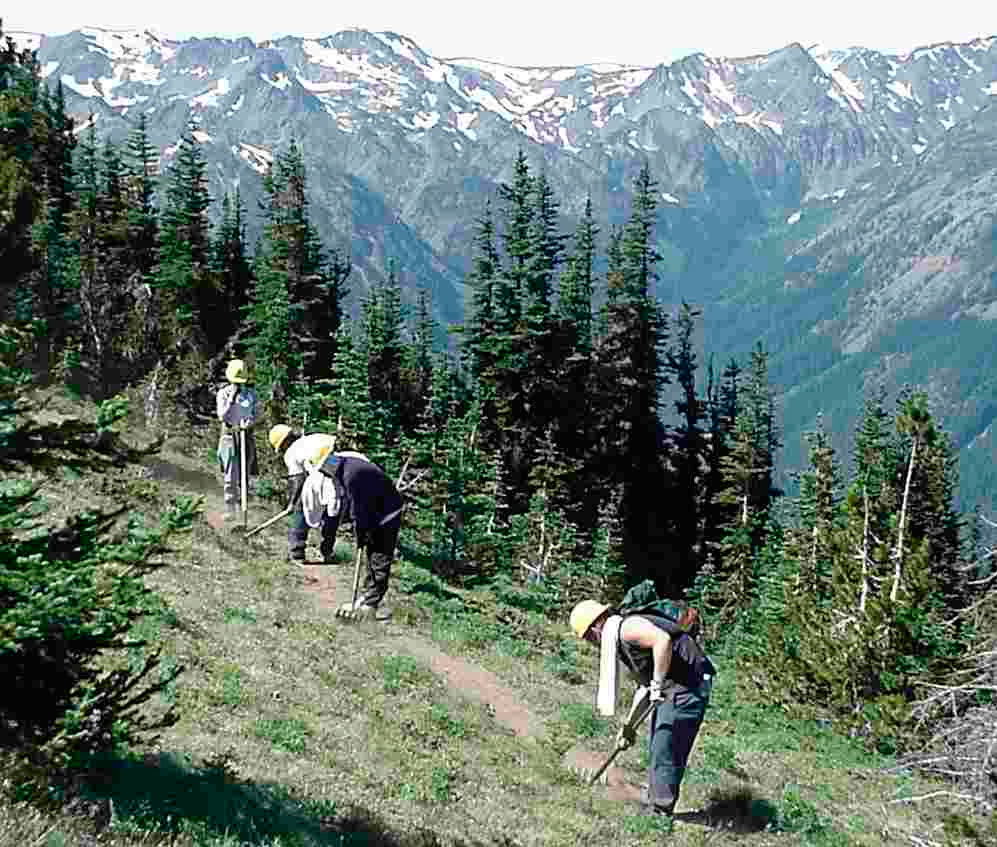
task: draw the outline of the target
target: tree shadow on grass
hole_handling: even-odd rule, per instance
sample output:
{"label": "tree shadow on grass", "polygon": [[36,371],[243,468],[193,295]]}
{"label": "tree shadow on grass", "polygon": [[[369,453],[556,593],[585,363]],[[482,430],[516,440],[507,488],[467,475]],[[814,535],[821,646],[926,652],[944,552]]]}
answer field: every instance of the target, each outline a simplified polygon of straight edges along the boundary
{"label": "tree shadow on grass", "polygon": [[778,819],[778,810],[768,801],[757,796],[750,788],[744,787],[730,791],[718,792],[712,794],[706,807],[701,810],[675,813],[674,820],[687,823],[696,823],[738,834],[746,834],[760,832],[776,826]]}
{"label": "tree shadow on grass", "polygon": [[223,756],[199,766],[179,756],[164,754],[139,758],[106,759],[95,766],[87,778],[85,792],[93,800],[110,803],[113,813],[108,825],[114,829],[163,835],[229,838],[251,847],[268,847],[278,840],[315,847],[437,847],[445,842],[460,847],[486,847],[485,843],[454,841],[427,830],[394,831],[381,818],[366,808],[304,798],[276,783],[243,781],[232,771],[228,760]]}

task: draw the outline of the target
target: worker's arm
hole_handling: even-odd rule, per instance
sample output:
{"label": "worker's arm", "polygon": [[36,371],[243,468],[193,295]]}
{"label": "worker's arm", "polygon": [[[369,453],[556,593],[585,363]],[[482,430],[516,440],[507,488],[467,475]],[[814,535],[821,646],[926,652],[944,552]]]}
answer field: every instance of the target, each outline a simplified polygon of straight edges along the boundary
{"label": "worker's arm", "polygon": [[625,642],[651,651],[653,664],[652,671],[652,691],[655,687],[660,691],[667,677],[671,661],[671,637],[664,631],[640,615],[630,615],[621,623],[620,638]]}
{"label": "worker's arm", "polygon": [[218,419],[226,424],[226,417],[238,393],[238,385],[230,384],[220,389],[216,396],[216,410]]}

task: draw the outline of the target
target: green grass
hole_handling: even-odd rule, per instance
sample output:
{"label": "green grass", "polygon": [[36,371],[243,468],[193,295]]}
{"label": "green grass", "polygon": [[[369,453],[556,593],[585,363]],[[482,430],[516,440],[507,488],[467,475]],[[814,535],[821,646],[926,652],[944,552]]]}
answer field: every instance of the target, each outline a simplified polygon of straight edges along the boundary
{"label": "green grass", "polygon": [[[203,525],[176,540],[172,563],[149,580],[162,601],[135,631],[162,649],[164,660],[186,668],[165,698],[175,701],[182,717],[148,751],[105,761],[92,772],[83,801],[66,809],[55,794],[15,799],[12,784],[0,791],[0,846],[137,847],[356,847],[360,845],[472,847],[625,844],[629,847],[715,845],[766,847],[911,844],[910,835],[941,845],[981,846],[989,836],[989,821],[969,814],[946,825],[946,802],[892,803],[939,788],[913,775],[886,771],[890,761],[812,721],[798,720],[771,706],[744,701],[734,664],[722,656],[713,702],[692,755],[675,823],[638,814],[633,804],[612,799],[563,766],[562,753],[577,744],[599,755],[609,753],[620,720],[599,718],[592,705],[598,672],[598,652],[569,636],[564,620],[540,614],[548,599],[507,585],[498,599],[485,588],[451,587],[408,561],[397,564],[388,598],[394,614],[389,623],[356,625],[339,622],[331,612],[338,597],[318,595],[301,570],[285,563],[286,538],[278,525],[248,546]],[[411,640],[487,669],[539,722],[530,738],[514,732],[476,692],[409,649]],[[170,443],[162,457],[186,472],[155,483],[160,491],[150,509],[182,494],[220,495],[182,487],[204,465],[199,456]],[[644,733],[616,762],[634,786],[645,780],[646,746]],[[111,494],[83,478],[64,492],[79,502]],[[349,584],[350,567],[328,571]],[[350,562],[348,544],[339,544],[339,558]],[[256,503],[262,520],[270,506]]]}

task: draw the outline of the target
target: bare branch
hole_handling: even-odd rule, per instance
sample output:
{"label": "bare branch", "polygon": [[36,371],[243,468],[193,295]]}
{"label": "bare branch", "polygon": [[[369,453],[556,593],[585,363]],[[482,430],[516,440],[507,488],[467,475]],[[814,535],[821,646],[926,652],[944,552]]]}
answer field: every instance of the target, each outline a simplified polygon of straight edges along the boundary
{"label": "bare branch", "polygon": [[961,794],[945,790],[938,790],[927,794],[904,798],[886,801],[887,805],[903,804],[908,803],[915,803],[938,797],[946,797],[972,803],[978,802],[978,798],[972,795]]}

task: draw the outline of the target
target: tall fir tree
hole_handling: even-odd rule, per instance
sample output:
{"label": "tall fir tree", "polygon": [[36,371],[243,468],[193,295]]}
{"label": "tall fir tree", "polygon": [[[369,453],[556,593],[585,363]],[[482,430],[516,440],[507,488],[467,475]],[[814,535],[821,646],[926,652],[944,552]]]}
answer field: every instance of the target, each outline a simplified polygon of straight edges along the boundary
{"label": "tall fir tree", "polygon": [[258,384],[269,399],[276,419],[285,418],[294,410],[312,408],[316,384],[327,378],[335,357],[338,333],[341,327],[347,279],[351,271],[351,263],[334,250],[327,256],[308,213],[306,172],[300,149],[293,140],[286,151],[277,156],[265,177],[264,233],[254,259],[254,287],[247,313],[250,327],[247,345],[255,357]]}
{"label": "tall fir tree", "polygon": [[220,336],[230,339],[237,333],[242,325],[251,296],[253,280],[251,263],[247,255],[245,209],[238,189],[222,197],[221,216],[218,222],[212,246],[213,263],[212,268],[220,295],[222,305],[215,318],[224,326],[219,329]]}
{"label": "tall fir tree", "polygon": [[472,251],[472,268],[466,281],[471,294],[467,326],[463,330],[464,341],[463,352],[469,370],[475,379],[480,382],[486,374],[490,374],[494,366],[496,351],[494,346],[497,327],[497,298],[498,278],[502,273],[501,261],[496,245],[496,235],[490,200],[486,202],[483,212],[477,221]]}
{"label": "tall fir tree", "polygon": [[692,585],[704,557],[703,530],[707,505],[703,480],[709,467],[704,426],[706,405],[697,392],[696,379],[698,364],[694,346],[694,333],[701,313],[682,302],[676,322],[676,336],[665,354],[665,366],[672,382],[679,386],[680,392],[675,402],[678,422],[671,432],[671,474],[669,499],[673,505],[670,527],[674,538],[676,555],[674,566],[677,573],[674,584],[684,589]]}
{"label": "tall fir tree", "polygon": [[559,281],[558,302],[558,313],[566,340],[566,347],[573,354],[587,355],[591,351],[592,343],[593,319],[594,265],[596,253],[596,241],[599,230],[594,221],[591,198],[587,197],[582,218],[574,235],[573,248]]}
{"label": "tall fir tree", "polygon": [[206,163],[195,134],[194,124],[189,124],[180,138],[173,163],[168,174],[164,202],[162,208],[157,268],[158,316],[161,331],[160,348],[170,357],[210,357],[224,342],[216,332],[214,318],[219,298],[211,270],[210,236],[208,214],[211,201],[205,174]]}
{"label": "tall fir tree", "polygon": [[363,305],[364,350],[367,357],[368,386],[372,408],[379,419],[379,429],[383,434],[383,449],[390,450],[396,446],[400,436],[401,422],[403,346],[404,317],[401,300],[401,291],[394,262],[389,260],[387,280],[371,289]]}
{"label": "tall fir tree", "polygon": [[611,483],[623,485],[622,517],[625,530],[624,542],[631,580],[653,577],[660,591],[675,594],[681,587],[681,576],[670,568],[676,551],[667,533],[668,518],[662,495],[666,487],[663,427],[658,414],[663,390],[669,379],[664,369],[664,349],[668,339],[668,322],[655,297],[656,265],[661,258],[653,243],[656,214],[656,186],[646,162],[634,182],[631,214],[616,245],[612,241],[607,282],[605,332],[597,351],[597,367],[602,371],[598,381],[605,393],[601,398],[600,414],[605,418],[617,417],[618,424],[608,429],[615,432],[604,461],[612,470]]}

